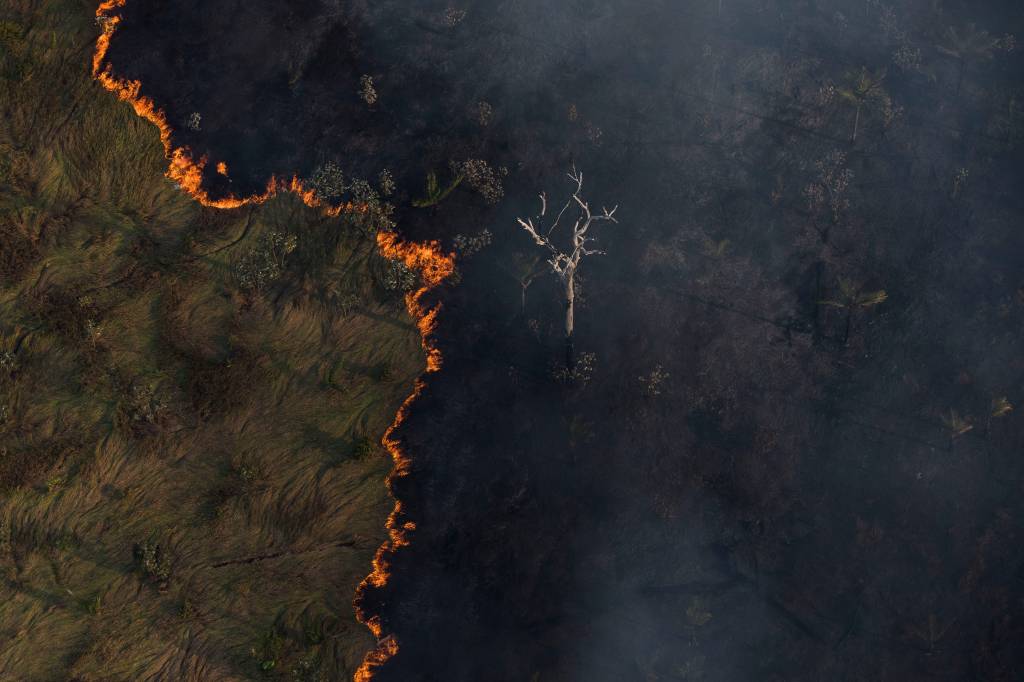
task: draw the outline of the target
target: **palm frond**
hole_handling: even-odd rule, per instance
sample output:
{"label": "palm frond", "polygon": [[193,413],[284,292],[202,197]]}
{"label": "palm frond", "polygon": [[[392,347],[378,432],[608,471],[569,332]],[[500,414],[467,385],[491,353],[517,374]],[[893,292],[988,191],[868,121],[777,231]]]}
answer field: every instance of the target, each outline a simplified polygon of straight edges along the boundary
{"label": "palm frond", "polygon": [[871,307],[882,303],[887,300],[888,297],[886,291],[882,290],[863,293],[857,296],[856,301],[857,305],[864,307]]}
{"label": "palm frond", "polygon": [[965,434],[973,429],[970,417],[961,415],[951,408],[948,415],[944,415],[942,419],[944,424],[954,438],[958,437]]}
{"label": "palm frond", "polygon": [[1012,405],[1005,396],[1004,397],[994,398],[992,401],[991,411],[990,413],[993,418],[1002,418],[1009,414],[1013,409]]}

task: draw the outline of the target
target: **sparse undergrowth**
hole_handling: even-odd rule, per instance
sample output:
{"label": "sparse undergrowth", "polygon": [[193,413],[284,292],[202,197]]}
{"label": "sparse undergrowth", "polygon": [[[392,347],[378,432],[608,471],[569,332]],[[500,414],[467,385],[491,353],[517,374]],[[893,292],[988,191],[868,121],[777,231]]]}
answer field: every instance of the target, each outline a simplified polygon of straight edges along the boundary
{"label": "sparse undergrowth", "polygon": [[263,676],[305,680],[349,678],[373,640],[352,614],[352,594],[369,567],[391,505],[382,482],[391,462],[376,444],[423,365],[419,337],[399,297],[381,291],[370,274],[378,256],[370,232],[344,218],[326,218],[289,195],[258,207],[224,211],[200,207],[163,176],[165,163],[156,130],[90,80],[87,61],[97,30],[82,3],[35,1],[5,5],[0,17],[0,274],[0,625],[0,680],[254,679]]}

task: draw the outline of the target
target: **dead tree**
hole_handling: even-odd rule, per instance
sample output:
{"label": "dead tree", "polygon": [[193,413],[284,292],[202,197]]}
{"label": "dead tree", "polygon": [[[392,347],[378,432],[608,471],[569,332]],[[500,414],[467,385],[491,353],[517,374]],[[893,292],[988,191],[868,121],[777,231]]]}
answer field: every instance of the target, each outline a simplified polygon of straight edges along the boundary
{"label": "dead tree", "polygon": [[[547,250],[549,257],[547,261],[552,270],[560,279],[564,287],[565,305],[566,367],[571,371],[574,365],[574,315],[576,274],[583,257],[605,253],[589,247],[597,240],[588,233],[593,223],[600,221],[618,222],[614,216],[617,206],[610,210],[602,207],[601,213],[594,215],[587,201],[581,196],[584,175],[574,167],[568,176],[575,186],[571,196],[559,212],[551,225],[545,229],[541,224],[547,213],[547,198],[545,193],[540,193],[541,211],[536,217],[537,225],[532,218],[527,219],[517,218],[517,222],[532,238],[537,245]],[[575,222],[572,228],[570,246],[564,250],[553,243],[552,236],[558,228],[562,219],[573,205],[577,208]]]}

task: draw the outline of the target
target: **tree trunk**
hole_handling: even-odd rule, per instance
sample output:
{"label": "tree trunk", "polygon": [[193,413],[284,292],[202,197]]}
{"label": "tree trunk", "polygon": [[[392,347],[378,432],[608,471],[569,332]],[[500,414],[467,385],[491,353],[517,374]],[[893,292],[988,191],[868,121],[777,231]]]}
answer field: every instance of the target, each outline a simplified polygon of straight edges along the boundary
{"label": "tree trunk", "polygon": [[[822,284],[824,263],[818,259],[815,269],[815,301],[820,302],[823,297]],[[813,334],[816,341],[821,337],[821,312],[822,306],[820,303],[816,303],[813,310]]]}
{"label": "tree trunk", "polygon": [[574,366],[574,351],[573,347],[574,329],[575,275],[575,268],[570,268],[566,270],[565,283],[566,310],[565,327],[566,353],[566,361],[567,369],[572,370]]}

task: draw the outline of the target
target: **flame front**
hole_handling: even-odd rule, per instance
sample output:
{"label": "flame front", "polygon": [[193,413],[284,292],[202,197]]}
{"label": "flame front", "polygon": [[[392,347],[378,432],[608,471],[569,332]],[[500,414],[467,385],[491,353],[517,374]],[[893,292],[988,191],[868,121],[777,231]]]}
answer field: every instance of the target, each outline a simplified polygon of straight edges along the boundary
{"label": "flame front", "polygon": [[[164,112],[148,97],[142,94],[142,82],[117,77],[106,59],[112,37],[122,18],[114,12],[126,4],[127,0],[104,0],[95,13],[104,30],[97,40],[92,66],[93,77],[105,88],[133,107],[135,114],[157,126],[169,165],[165,175],[203,206],[227,209],[262,203],[279,192],[287,191],[296,194],[308,206],[321,209],[328,216],[367,211],[367,205],[350,203],[332,205],[319,199],[313,190],[305,187],[296,175],[285,181],[272,177],[262,193],[246,197],[229,196],[214,198],[202,187],[202,177],[209,160],[204,156],[196,159],[189,148],[173,145],[171,128]],[[402,262],[421,277],[422,286],[405,296],[408,312],[416,319],[426,357],[426,373],[440,370],[442,358],[432,338],[441,304],[427,305],[424,301],[425,295],[453,273],[455,265],[454,254],[445,254],[437,242],[418,243],[403,241],[394,232],[379,232],[376,243],[383,257]],[[358,587],[354,604],[357,619],[366,625],[378,640],[377,646],[366,655],[354,678],[356,682],[367,682],[373,679],[375,672],[398,652],[398,642],[393,634],[385,635],[380,616],[366,613],[359,605],[367,589],[384,587],[390,578],[390,559],[398,549],[408,545],[416,524],[405,518],[401,501],[395,498],[395,506],[386,523],[388,538],[375,554],[371,572]],[[411,463],[394,434],[405,419],[412,403],[423,392],[423,379],[416,379],[412,392],[405,400],[381,441],[393,459],[393,467],[386,479],[387,490],[394,497],[393,481],[409,473]],[[227,164],[222,161],[215,165],[216,172],[227,176]]]}
{"label": "flame front", "polygon": [[423,283],[422,287],[406,295],[406,304],[409,311],[417,321],[427,358],[427,372],[439,370],[441,366],[441,354],[431,341],[431,337],[436,325],[436,319],[440,306],[426,307],[422,301],[425,294],[448,278],[455,270],[454,254],[444,254],[437,242],[418,243],[401,241],[394,232],[380,232],[377,236],[377,243],[381,254],[390,259],[401,261],[409,268],[419,274]]}
{"label": "flame front", "polygon": [[[93,77],[105,88],[132,106],[137,115],[157,126],[169,165],[165,175],[171,179],[184,191],[204,206],[227,209],[262,203],[280,191],[294,192],[310,207],[323,209],[327,215],[337,216],[343,213],[364,212],[368,209],[364,204],[349,203],[338,205],[330,205],[320,200],[311,189],[305,188],[297,175],[286,181],[272,176],[263,192],[245,197],[230,195],[213,199],[202,185],[203,173],[208,164],[207,156],[195,158],[188,147],[173,145],[172,130],[164,111],[157,107],[153,100],[141,93],[142,85],[140,81],[121,78],[115,75],[111,65],[105,61],[112,37],[121,21],[121,16],[111,13],[125,6],[127,0],[104,0],[95,12],[103,31],[97,40],[92,66]],[[224,176],[227,172],[227,164],[222,161],[215,164],[216,170]]]}
{"label": "flame front", "polygon": [[[414,383],[413,391],[402,404],[392,424],[385,432],[381,441],[392,457],[394,465],[386,480],[388,491],[397,502],[387,521],[388,539],[377,551],[372,564],[372,571],[357,588],[355,604],[357,618],[366,625],[378,639],[378,646],[366,655],[354,678],[356,682],[370,682],[376,671],[398,652],[398,643],[394,635],[384,636],[383,627],[380,617],[367,614],[360,604],[367,591],[385,587],[391,574],[390,559],[398,549],[410,544],[412,532],[416,529],[415,523],[405,518],[402,503],[395,495],[394,481],[410,472],[411,462],[394,433],[405,420],[411,405],[422,392],[425,385],[421,378]],[[454,273],[455,262],[453,254],[444,254],[437,242],[418,243],[401,241],[394,232],[380,232],[377,236],[377,243],[382,255],[393,260],[399,260],[420,275],[422,286],[406,295],[406,307],[417,322],[426,356],[426,373],[440,370],[442,358],[440,350],[434,345],[433,336],[440,304],[426,305],[423,300],[426,294]]]}

